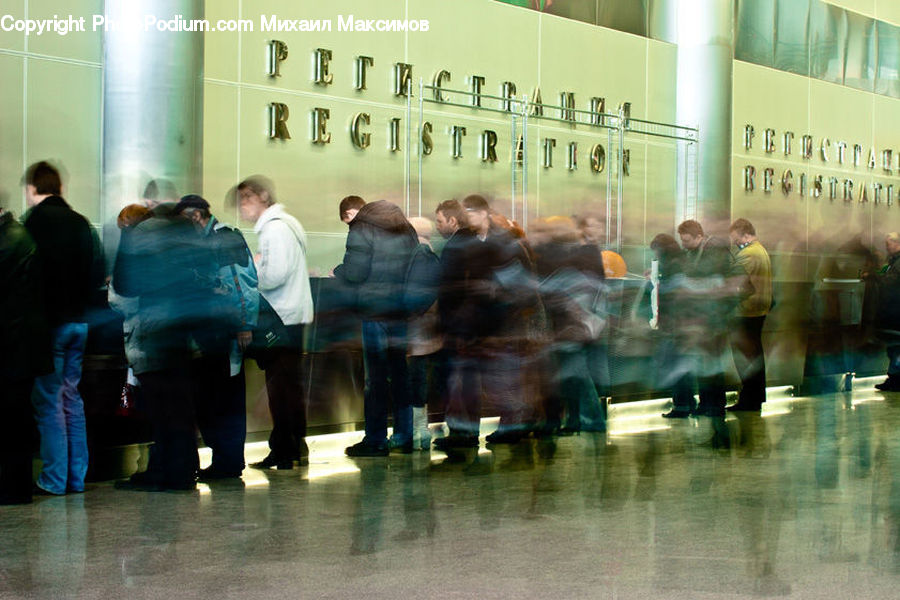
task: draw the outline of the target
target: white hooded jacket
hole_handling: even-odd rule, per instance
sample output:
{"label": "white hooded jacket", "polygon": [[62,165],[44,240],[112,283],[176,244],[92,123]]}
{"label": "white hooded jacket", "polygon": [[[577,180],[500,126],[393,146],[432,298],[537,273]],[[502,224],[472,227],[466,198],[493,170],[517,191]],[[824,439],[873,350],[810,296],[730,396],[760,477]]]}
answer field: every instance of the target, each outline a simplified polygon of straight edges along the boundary
{"label": "white hooded jacket", "polygon": [[296,218],[286,212],[283,204],[274,204],[265,210],[254,226],[254,231],[259,235],[259,253],[261,257],[257,265],[259,281],[259,291],[271,305],[285,325],[291,325],[311,323],[313,319],[313,304],[307,266],[306,249],[306,235],[302,226]]}

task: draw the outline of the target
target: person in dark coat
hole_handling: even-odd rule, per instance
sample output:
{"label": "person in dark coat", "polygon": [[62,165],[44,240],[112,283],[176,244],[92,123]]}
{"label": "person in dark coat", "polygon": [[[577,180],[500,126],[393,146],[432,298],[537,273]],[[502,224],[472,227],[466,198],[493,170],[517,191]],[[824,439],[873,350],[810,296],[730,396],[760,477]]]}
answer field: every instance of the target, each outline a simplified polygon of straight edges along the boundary
{"label": "person in dark coat", "polygon": [[[592,345],[599,339],[606,325],[604,317],[600,312],[598,302],[601,296],[604,276],[601,253],[597,246],[582,244],[574,220],[564,217],[553,217],[536,222],[530,231],[536,257],[536,271],[539,278],[541,299],[546,310],[551,335],[549,355],[552,373],[548,379],[552,383],[545,397],[545,432],[557,431],[564,435],[582,431],[604,431],[606,427],[604,413],[591,372]],[[565,425],[561,426],[561,414],[564,408],[566,413]]]}
{"label": "person in dark coat", "polygon": [[658,284],[657,288],[658,306],[657,323],[661,338],[658,354],[659,364],[657,368],[659,387],[672,390],[673,409],[662,416],[668,418],[683,418],[689,416],[694,409],[694,367],[685,340],[688,328],[696,322],[696,313],[685,293],[685,258],[683,252],[673,237],[667,234],[657,234],[650,245],[658,262]]}
{"label": "person in dark coat", "polygon": [[0,505],[31,503],[32,499],[32,452],[35,428],[31,399],[34,378],[53,371],[50,334],[43,307],[41,270],[35,244],[26,229],[14,219],[12,214],[0,207],[0,280],[3,284],[0,288],[0,407],[3,417],[0,421]]}
{"label": "person in dark coat", "polygon": [[211,289],[216,273],[214,257],[197,234],[189,220],[173,213],[174,204],[162,204],[154,208],[152,217],[123,232],[115,265],[113,283],[117,295],[138,298],[141,360],[132,365],[140,384],[152,425],[155,451],[146,472],[137,474],[128,481],[118,483],[121,488],[150,491],[187,490],[195,488],[195,475],[199,465],[194,424],[194,402],[191,376],[192,344],[214,344],[215,334],[209,330],[209,316],[214,313],[216,301]]}
{"label": "person in dark coat", "polygon": [[875,386],[878,390],[895,392],[900,390],[900,262],[900,233],[892,232],[885,237],[885,245],[887,253],[887,261],[880,271],[879,276],[879,299],[876,318],[876,324],[886,342],[887,352],[889,360],[887,379],[883,382]]}
{"label": "person in dark coat", "polygon": [[[362,318],[362,335],[365,371],[365,436],[362,441],[345,449],[348,456],[386,456],[392,447],[404,453],[412,452],[412,414],[406,358],[407,332],[407,317],[401,306],[406,275],[413,253],[419,242],[415,231],[397,206],[383,199],[363,205],[350,223],[343,263],[334,270],[334,276],[356,290],[359,312]],[[393,399],[394,432],[389,446],[387,437],[387,414]]]}
{"label": "person in dark coat", "polygon": [[529,425],[522,378],[522,344],[529,324],[523,317],[525,309],[533,306],[537,291],[525,246],[503,228],[492,222],[490,206],[482,196],[470,195],[462,201],[470,233],[461,235],[457,243],[447,242],[453,254],[442,258],[444,275],[441,292],[438,299],[445,341],[449,346],[449,370],[447,420],[451,434],[434,442],[438,449],[478,446],[482,392],[495,403],[500,415],[499,428],[485,439],[490,443],[517,443],[526,432]]}
{"label": "person in dark coat", "polygon": [[205,443],[212,451],[211,465],[197,474],[201,481],[239,478],[245,466],[244,449],[246,438],[246,389],[243,365],[243,352],[251,341],[253,328],[257,325],[259,302],[258,278],[251,253],[240,231],[219,222],[210,212],[210,205],[204,198],[193,194],[182,197],[173,211],[190,219],[215,259],[217,274],[214,288],[216,303],[215,312],[211,317],[202,356],[195,359],[192,370],[198,427]]}
{"label": "person in dark coat", "polygon": [[92,294],[102,284],[105,269],[99,242],[87,220],[72,209],[61,196],[62,184],[59,172],[46,161],[30,165],[23,178],[26,201],[29,207],[23,224],[31,235],[41,258],[41,268],[47,315],[52,337],[54,358],[54,372],[36,378],[32,398],[41,441],[40,452],[43,466],[35,486],[43,493],[54,495],[84,491],[84,482],[88,467],[88,450],[83,398],[77,390],[81,379],[83,357],[87,342],[88,326],[85,312]]}
{"label": "person in dark coat", "polygon": [[726,281],[732,270],[732,261],[728,242],[722,238],[706,235],[700,223],[694,220],[688,220],[681,223],[677,230],[685,253],[684,266],[687,283],[686,293],[690,295],[694,310],[691,315],[694,319],[692,333],[684,340],[689,347],[684,350],[696,356],[695,374],[698,385],[699,403],[694,412],[699,415],[717,417],[725,415],[726,395],[724,368],[724,358],[728,341],[727,325],[734,299],[727,290]]}

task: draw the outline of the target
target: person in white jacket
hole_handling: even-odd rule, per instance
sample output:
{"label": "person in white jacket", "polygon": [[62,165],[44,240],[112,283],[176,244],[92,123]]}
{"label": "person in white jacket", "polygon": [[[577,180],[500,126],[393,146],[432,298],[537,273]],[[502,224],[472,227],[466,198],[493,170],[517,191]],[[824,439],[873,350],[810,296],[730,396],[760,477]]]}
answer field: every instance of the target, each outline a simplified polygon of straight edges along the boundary
{"label": "person in white jacket", "polygon": [[267,340],[255,340],[256,344],[264,347],[261,365],[265,369],[268,400],[273,426],[269,439],[270,452],[266,458],[249,466],[256,468],[292,469],[295,461],[308,465],[308,448],[305,440],[307,424],[307,400],[304,390],[301,366],[304,326],[313,321],[313,304],[306,259],[306,235],[302,225],[277,202],[272,181],[256,174],[238,184],[237,191],[241,218],[253,224],[258,237],[258,252],[255,257],[261,295],[260,324],[265,323],[264,313],[268,311],[268,322],[272,323]]}

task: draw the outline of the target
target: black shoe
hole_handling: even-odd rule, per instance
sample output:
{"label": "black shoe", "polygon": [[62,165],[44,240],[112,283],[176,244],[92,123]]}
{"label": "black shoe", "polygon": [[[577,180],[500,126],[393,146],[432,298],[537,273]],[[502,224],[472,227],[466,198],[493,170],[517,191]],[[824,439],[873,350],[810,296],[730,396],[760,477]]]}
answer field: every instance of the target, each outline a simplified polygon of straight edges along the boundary
{"label": "black shoe", "polygon": [[579,429],[570,427],[560,427],[557,433],[559,436],[566,437],[572,436],[576,435],[579,431]]}
{"label": "black shoe", "polygon": [[209,468],[199,470],[197,479],[202,482],[215,480],[236,479],[240,478],[242,473],[241,471],[233,470],[224,470],[213,467],[207,467]]}
{"label": "black shoe", "polygon": [[900,382],[895,381],[889,378],[885,381],[881,383],[874,386],[877,390],[888,392],[895,392],[900,391]]}
{"label": "black shoe", "polygon": [[498,430],[486,436],[486,442],[493,444],[517,444],[523,437],[523,433],[516,431],[500,431]]}
{"label": "black shoe", "polygon": [[687,418],[691,415],[691,411],[673,408],[672,410],[667,413],[660,415],[664,418],[671,419],[680,419]]}
{"label": "black shoe", "polygon": [[[390,451],[387,443],[377,444],[372,444],[366,441],[362,441],[345,449],[345,454],[350,457],[384,457],[388,456]],[[412,452],[411,443],[410,444],[410,452]]]}
{"label": "black shoe", "polygon": [[433,443],[434,447],[440,450],[444,450],[456,448],[475,448],[479,446],[478,436],[474,435],[469,435],[451,434],[451,435],[441,438],[436,439]]}
{"label": "black shoe", "polygon": [[249,464],[249,467],[257,469],[269,469],[274,467],[280,470],[288,470],[293,469],[293,459],[281,459],[271,454],[270,454],[261,461]]}

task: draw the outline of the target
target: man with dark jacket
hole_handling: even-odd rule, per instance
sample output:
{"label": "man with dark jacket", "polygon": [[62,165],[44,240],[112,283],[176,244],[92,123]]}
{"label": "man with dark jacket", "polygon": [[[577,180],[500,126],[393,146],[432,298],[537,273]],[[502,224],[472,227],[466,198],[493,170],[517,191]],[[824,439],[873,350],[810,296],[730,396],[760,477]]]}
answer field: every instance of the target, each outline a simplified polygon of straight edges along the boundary
{"label": "man with dark jacket", "polygon": [[[363,205],[349,224],[349,231],[343,263],[334,270],[335,277],[356,290],[362,321],[362,335],[365,370],[365,437],[361,442],[345,449],[348,456],[387,456],[392,446],[404,453],[412,452],[412,415],[406,359],[407,316],[401,308],[406,274],[414,251],[419,242],[414,230],[398,207],[384,200]],[[389,445],[387,438],[387,421],[388,405],[392,398],[394,411],[394,434]]]}
{"label": "man with dark jacket", "polygon": [[895,392],[900,390],[900,265],[897,260],[900,256],[900,233],[892,232],[885,237],[885,245],[888,256],[886,263],[879,272],[879,301],[877,311],[877,324],[882,336],[886,341],[886,347],[889,360],[887,379],[883,382],[875,386],[878,390]]}
{"label": "man with dark jacket", "polygon": [[695,371],[699,394],[699,404],[694,411],[698,415],[719,417],[725,414],[726,395],[723,358],[727,345],[727,323],[733,304],[727,294],[726,280],[732,269],[729,243],[723,239],[706,235],[700,223],[694,220],[688,220],[681,223],[677,229],[685,254],[684,269],[692,299],[694,323],[689,323],[693,335],[689,336],[690,352],[695,353],[696,362]]}
{"label": "man with dark jacket", "polygon": [[0,287],[0,410],[3,416],[0,420],[0,505],[30,503],[32,499],[32,445],[35,426],[31,397],[35,377],[52,371],[50,335],[44,315],[41,273],[35,245],[26,229],[14,219],[12,214],[0,207]]}
{"label": "man with dark jacket", "polygon": [[447,422],[451,434],[435,441],[435,447],[442,450],[457,447],[474,447],[478,445],[482,391],[494,402],[500,414],[499,428],[485,439],[490,443],[517,443],[526,432],[526,407],[521,377],[521,340],[525,337],[526,320],[521,313],[521,304],[537,296],[529,260],[522,245],[506,231],[492,223],[490,206],[482,196],[470,195],[462,201],[469,233],[463,234],[452,248],[455,255],[446,256],[447,248],[442,253],[444,278],[441,285],[455,287],[450,307],[446,306],[449,293],[442,291],[438,299],[449,363]]}
{"label": "man with dark jacket", "polygon": [[43,467],[36,484],[41,493],[60,496],[67,492],[82,492],[88,467],[88,453],[83,401],[78,391],[88,330],[85,314],[92,291],[101,285],[103,275],[103,263],[98,244],[88,221],[72,209],[61,196],[61,179],[58,171],[46,161],[30,165],[23,178],[26,200],[29,207],[24,224],[34,240],[42,264],[42,277],[48,321],[52,331],[54,372],[36,378],[32,398],[41,441],[40,450]]}

